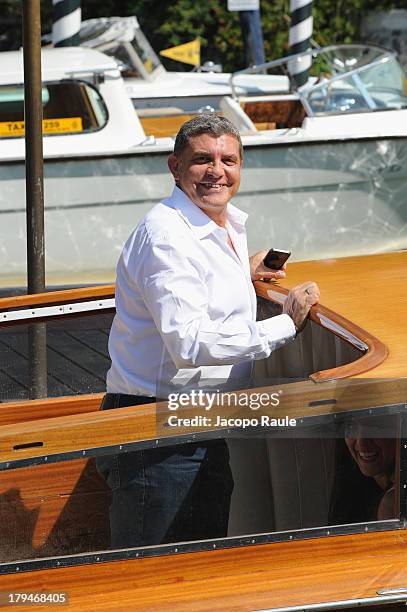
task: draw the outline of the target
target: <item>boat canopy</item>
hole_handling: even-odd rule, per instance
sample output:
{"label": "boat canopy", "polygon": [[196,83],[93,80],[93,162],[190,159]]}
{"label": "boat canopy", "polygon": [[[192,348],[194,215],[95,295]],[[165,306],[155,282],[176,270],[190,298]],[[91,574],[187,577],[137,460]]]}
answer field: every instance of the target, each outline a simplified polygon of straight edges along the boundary
{"label": "boat canopy", "polygon": [[[42,81],[58,81],[63,79],[88,74],[95,75],[113,71],[119,76],[119,71],[117,62],[112,58],[92,49],[77,47],[66,47],[62,48],[43,48],[41,53],[42,69]],[[18,51],[2,52],[2,64],[3,68],[0,74],[0,85],[8,85],[21,84],[24,82],[23,69],[23,56],[22,49]]]}

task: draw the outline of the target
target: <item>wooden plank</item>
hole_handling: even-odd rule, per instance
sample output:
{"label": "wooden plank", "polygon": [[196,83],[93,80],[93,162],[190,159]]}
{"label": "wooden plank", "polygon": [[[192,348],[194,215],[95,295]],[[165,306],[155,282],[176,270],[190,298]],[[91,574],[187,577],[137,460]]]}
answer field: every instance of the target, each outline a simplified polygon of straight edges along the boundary
{"label": "wooden plank", "polygon": [[239,611],[244,612],[282,607],[307,605],[376,596],[379,589],[405,587],[407,583],[407,534],[403,531],[350,536],[329,537],[321,539],[252,546],[234,549],[101,563],[97,565],[38,571],[4,576],[0,576],[0,591],[37,592],[40,584],[44,592],[68,592],[70,600],[69,608],[89,612],[105,610],[140,610],[160,612],[165,608],[175,612]]}
{"label": "wooden plank", "polygon": [[[71,363],[75,368],[79,367],[85,373],[90,374],[93,378],[102,383],[102,389],[98,384],[99,390],[105,389],[106,373],[110,366],[110,359],[104,355],[99,351],[95,351],[90,343],[85,344],[86,350],[84,350],[84,345],[79,338],[64,331],[56,333],[51,331],[47,336],[47,346],[52,350],[51,354],[54,354],[60,358],[65,368],[65,360]],[[87,335],[90,341],[89,335],[101,346],[101,341],[96,339],[99,335],[96,329]],[[106,335],[102,333],[102,338],[106,347]]]}
{"label": "wooden plank", "polygon": [[[217,431],[216,426],[191,428],[180,426],[175,428],[157,427],[157,420],[163,422],[169,413],[166,404],[162,403],[74,415],[0,426],[0,461],[9,461],[26,458],[142,440],[152,440],[158,437],[165,438],[202,431]],[[383,381],[352,379],[348,381],[338,381],[316,385],[311,380],[285,385],[278,406],[260,409],[255,415],[267,414],[274,418],[300,418],[306,416],[318,416],[370,408],[383,405],[404,404],[406,395],[407,379],[391,379]],[[245,398],[252,393],[272,393],[280,391],[280,386],[241,391]],[[233,406],[221,406],[223,417],[229,418],[242,413]],[[177,416],[186,418],[190,415],[187,408],[177,410]],[[38,444],[42,445],[16,450],[15,446]],[[45,415],[46,407],[52,400],[43,401]]]}
{"label": "wooden plank", "polygon": [[98,394],[92,394],[76,396],[68,396],[56,398],[10,402],[4,404],[0,404],[0,425],[5,425],[14,424],[47,418],[59,417],[73,414],[77,414],[98,411],[104,394],[100,393]]}
{"label": "wooden plank", "polygon": [[[26,357],[19,352],[11,343],[14,338],[9,334],[2,333],[0,336],[0,363],[2,367],[7,366],[7,371],[6,373],[14,382],[17,393],[16,398],[21,397],[27,397],[29,386],[29,382],[28,363]],[[4,390],[2,387],[0,395],[3,399],[8,399],[7,395],[4,394]],[[26,335],[19,333],[20,338],[23,338],[23,343],[26,339]]]}
{"label": "wooden plank", "polygon": [[97,286],[86,287],[57,291],[46,292],[41,294],[4,297],[0,299],[0,310],[8,310],[30,306],[38,305],[68,303],[72,301],[83,300],[88,300],[114,296],[114,285],[101,285]]}
{"label": "wooden plank", "polygon": [[98,329],[96,334],[93,330],[69,331],[65,333],[69,334],[73,338],[77,340],[87,349],[89,348],[110,360],[108,352],[108,343],[109,329]]}
{"label": "wooden plank", "polygon": [[[7,373],[15,383],[5,388],[1,387],[0,396],[3,401],[9,401],[23,399],[28,399],[29,387],[28,337],[26,331],[19,331],[16,333],[2,333],[0,336],[0,364],[5,364],[7,367]],[[60,380],[48,372],[47,383],[49,396],[59,396],[68,394],[73,391]]]}
{"label": "wooden plank", "polygon": [[[62,386],[69,390],[70,393],[99,392],[105,390],[105,374],[109,365],[105,361],[101,374],[96,376],[88,369],[81,364],[75,362],[75,354],[73,360],[69,354],[69,348],[73,349],[72,344],[67,346],[67,351],[63,351],[63,346],[58,338],[61,332],[54,332],[47,329],[47,365],[48,375]],[[28,348],[26,339],[20,335],[15,335],[13,339],[13,348],[28,360]],[[84,352],[80,347],[76,353],[76,357],[83,362],[89,354],[84,356]],[[54,345],[59,346],[61,350],[55,350]],[[51,388],[48,393],[51,395]]]}

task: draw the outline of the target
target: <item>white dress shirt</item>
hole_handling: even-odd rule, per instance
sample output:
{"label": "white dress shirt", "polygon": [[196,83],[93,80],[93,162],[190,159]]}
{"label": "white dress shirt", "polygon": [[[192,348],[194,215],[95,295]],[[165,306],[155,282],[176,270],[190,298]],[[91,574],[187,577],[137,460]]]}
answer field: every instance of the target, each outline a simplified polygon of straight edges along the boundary
{"label": "white dress shirt", "polygon": [[[112,364],[107,376],[107,392],[144,395],[165,398],[169,392],[190,387],[206,386],[212,381],[219,389],[221,381],[241,380],[243,389],[250,376],[253,360],[268,357],[271,352],[295,336],[295,327],[291,318],[285,313],[256,323],[256,295],[251,281],[245,227],[247,215],[229,203],[228,210],[227,230],[217,225],[176,186],[171,196],[151,209],[126,242],[117,267],[116,296],[116,313],[110,333],[109,348]],[[228,233],[236,252],[231,249],[227,242]]]}

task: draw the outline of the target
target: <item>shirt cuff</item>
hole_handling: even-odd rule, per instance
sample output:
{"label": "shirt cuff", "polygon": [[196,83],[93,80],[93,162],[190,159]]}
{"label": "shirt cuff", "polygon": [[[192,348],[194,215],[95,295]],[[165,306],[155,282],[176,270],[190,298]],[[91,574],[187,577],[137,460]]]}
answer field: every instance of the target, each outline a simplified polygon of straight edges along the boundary
{"label": "shirt cuff", "polygon": [[296,335],[296,329],[293,321],[288,314],[281,314],[256,323],[267,337],[270,345],[282,345],[289,340],[294,339]]}

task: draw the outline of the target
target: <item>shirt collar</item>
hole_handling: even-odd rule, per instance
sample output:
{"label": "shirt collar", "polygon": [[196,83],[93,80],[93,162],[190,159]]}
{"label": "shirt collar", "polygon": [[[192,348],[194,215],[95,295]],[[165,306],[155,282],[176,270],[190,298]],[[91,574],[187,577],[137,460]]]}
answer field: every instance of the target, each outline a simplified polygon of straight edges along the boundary
{"label": "shirt collar", "polygon": [[[191,200],[181,189],[175,186],[171,197],[166,201],[168,205],[175,209],[185,221],[188,225],[197,235],[201,239],[219,229],[219,226],[212,220],[195,204]],[[228,221],[235,226],[239,226],[243,228],[246,222],[248,215],[230,203],[228,203],[227,210]]]}

